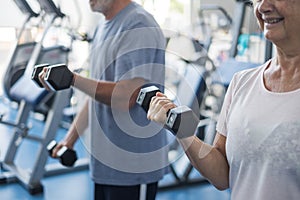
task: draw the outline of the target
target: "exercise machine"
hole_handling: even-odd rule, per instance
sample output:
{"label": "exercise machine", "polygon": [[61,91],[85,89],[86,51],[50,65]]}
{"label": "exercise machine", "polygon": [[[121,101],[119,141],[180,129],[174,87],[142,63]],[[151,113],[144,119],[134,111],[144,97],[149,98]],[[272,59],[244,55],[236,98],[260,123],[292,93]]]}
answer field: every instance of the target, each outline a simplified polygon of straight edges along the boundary
{"label": "exercise machine", "polygon": [[[26,0],[14,0],[14,1],[18,7],[27,17],[20,30],[10,56],[9,57],[7,66],[3,81],[3,87],[5,96],[11,101],[19,103],[10,93],[10,89],[14,84],[24,73],[27,67],[34,64],[43,63],[48,62],[46,63],[54,64],[64,62],[66,62],[70,48],[60,45],[53,46],[49,47],[43,47],[43,43],[44,39],[53,23],[56,18],[64,18],[63,13],[60,12],[59,9],[55,9],[53,2],[47,6],[42,7],[39,13],[34,12]],[[39,41],[23,42],[22,39],[27,28],[33,28],[44,29]],[[46,113],[48,110],[40,111]],[[33,20],[38,21],[33,24]],[[43,27],[39,24],[44,24],[44,27]]]}
{"label": "exercise machine", "polygon": [[11,86],[12,85],[23,75],[25,67],[27,63],[30,58],[32,52],[35,45],[35,42],[33,42],[21,43],[21,39],[24,33],[26,28],[31,24],[31,20],[34,18],[38,18],[40,15],[40,13],[35,12],[30,6],[27,1],[23,0],[14,0],[15,3],[21,12],[26,16],[22,26],[19,31],[19,34],[17,35],[16,42],[13,46],[13,48],[9,57],[9,58],[6,71],[4,77],[3,82],[4,88],[4,92],[8,97],[9,95],[9,90]]}
{"label": "exercise machine", "polygon": [[[10,98],[19,103],[17,116],[15,122],[10,122],[4,121],[2,116],[0,123],[14,127],[14,131],[5,154],[4,159],[1,163],[2,172],[0,176],[0,183],[19,182],[31,194],[38,194],[43,192],[43,186],[40,180],[45,176],[52,175],[77,170],[87,169],[88,163],[88,159],[81,162],[77,162],[75,166],[71,169],[62,167],[57,165],[46,165],[48,158],[47,146],[49,142],[53,140],[60,125],[63,115],[63,111],[69,104],[71,90],[60,91],[54,94],[39,87],[31,80],[31,76],[33,68],[40,61],[51,62],[67,63],[67,51],[59,52],[58,55],[63,55],[61,60],[51,56],[50,59],[46,61],[43,59],[45,55],[41,53],[45,50],[43,44],[44,39],[50,28],[54,23],[57,18],[62,19],[66,16],[55,5],[51,0],[38,0],[42,13],[45,26],[40,40],[34,43],[32,51],[23,73],[8,89],[7,93]],[[31,169],[25,169],[14,161],[20,147],[24,142],[24,140],[32,141],[38,144],[36,151],[36,155],[34,163]],[[28,124],[31,114],[40,105],[47,100],[49,100],[49,96],[53,98],[51,105],[47,110],[47,115],[45,116],[43,132],[37,134],[31,133]],[[30,13],[25,0],[19,0],[17,1],[22,8]],[[10,64],[9,69],[12,67],[17,55],[13,55]]]}

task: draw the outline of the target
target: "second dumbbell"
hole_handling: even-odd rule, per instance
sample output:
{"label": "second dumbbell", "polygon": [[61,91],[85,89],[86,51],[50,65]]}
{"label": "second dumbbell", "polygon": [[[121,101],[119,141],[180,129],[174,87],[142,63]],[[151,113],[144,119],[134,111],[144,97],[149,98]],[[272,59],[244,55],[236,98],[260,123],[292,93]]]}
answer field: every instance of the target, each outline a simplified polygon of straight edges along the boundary
{"label": "second dumbbell", "polygon": [[[58,158],[61,164],[68,167],[72,167],[75,163],[77,159],[77,156],[76,151],[73,150],[68,148],[65,146],[63,146],[57,153]],[[50,156],[52,156],[53,151],[56,146],[57,146],[57,142],[53,140],[47,145],[47,149],[49,153]]]}
{"label": "second dumbbell", "polygon": [[[191,109],[186,106],[179,106],[177,107],[172,109],[167,112],[167,118],[165,124],[165,128],[166,128],[179,138],[188,137],[194,134],[197,128],[199,121],[198,117],[197,117]],[[159,88],[155,86],[148,86],[150,87],[145,87],[141,89],[136,101],[147,113],[149,109],[149,105],[152,97],[156,95],[157,92],[160,92]]]}
{"label": "second dumbbell", "polygon": [[188,137],[194,135],[197,129],[199,123],[199,119],[198,118],[190,108],[186,106],[178,106],[178,107],[171,109],[168,114],[165,124],[165,127],[169,130],[175,135],[179,138],[183,138]]}

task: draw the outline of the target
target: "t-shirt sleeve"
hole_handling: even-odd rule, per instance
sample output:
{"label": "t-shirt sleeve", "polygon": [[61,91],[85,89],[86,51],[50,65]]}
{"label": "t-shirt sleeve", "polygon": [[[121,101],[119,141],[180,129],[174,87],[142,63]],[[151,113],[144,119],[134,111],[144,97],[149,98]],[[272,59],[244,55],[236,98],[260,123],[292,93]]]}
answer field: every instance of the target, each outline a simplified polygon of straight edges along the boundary
{"label": "t-shirt sleeve", "polygon": [[121,43],[118,50],[116,62],[116,67],[115,76],[117,80],[120,80],[136,78],[142,78],[151,82],[155,82],[163,80],[165,75],[165,71],[164,67],[165,61],[165,40],[159,28],[149,27],[145,27],[126,31],[121,35],[122,39],[120,41]]}
{"label": "t-shirt sleeve", "polygon": [[217,126],[216,127],[216,131],[225,136],[227,136],[228,127],[227,126],[228,117],[230,110],[231,105],[234,92],[236,83],[237,75],[236,73],[230,83],[224,99],[220,114],[218,118]]}

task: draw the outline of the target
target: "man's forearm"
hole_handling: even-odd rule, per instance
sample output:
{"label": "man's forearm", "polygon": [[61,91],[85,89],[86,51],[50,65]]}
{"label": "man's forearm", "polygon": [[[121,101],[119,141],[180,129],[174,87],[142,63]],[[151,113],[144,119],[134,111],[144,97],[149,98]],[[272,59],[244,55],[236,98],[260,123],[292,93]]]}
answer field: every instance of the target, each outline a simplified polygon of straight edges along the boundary
{"label": "man's forearm", "polygon": [[141,86],[145,83],[145,80],[141,78],[137,78],[126,80],[122,80],[117,82],[105,81],[100,81],[84,77],[78,74],[74,74],[74,81],[73,86],[86,94],[97,101],[113,107],[119,109],[127,110],[128,108],[133,106],[134,104]]}
{"label": "man's forearm", "polygon": [[79,112],[77,113],[75,118],[72,123],[66,136],[65,137],[64,141],[68,147],[73,147],[78,138],[83,134],[88,125],[88,99],[86,99],[85,102]]}

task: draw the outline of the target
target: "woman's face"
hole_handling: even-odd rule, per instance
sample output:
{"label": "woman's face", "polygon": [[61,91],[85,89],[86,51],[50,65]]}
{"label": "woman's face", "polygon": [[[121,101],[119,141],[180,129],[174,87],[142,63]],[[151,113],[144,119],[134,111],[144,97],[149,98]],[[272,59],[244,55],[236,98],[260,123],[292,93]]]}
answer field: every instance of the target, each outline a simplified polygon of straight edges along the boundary
{"label": "woman's face", "polygon": [[266,38],[271,41],[275,43],[277,42],[289,40],[293,41],[295,40],[299,40],[300,26],[300,0],[254,0],[254,11],[258,21],[259,26],[263,31]]}

